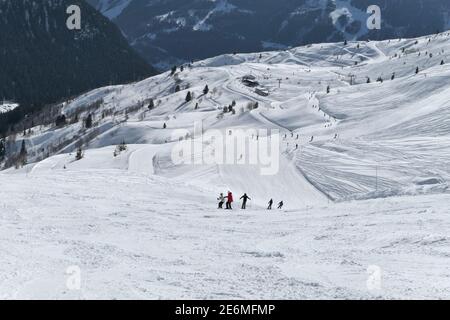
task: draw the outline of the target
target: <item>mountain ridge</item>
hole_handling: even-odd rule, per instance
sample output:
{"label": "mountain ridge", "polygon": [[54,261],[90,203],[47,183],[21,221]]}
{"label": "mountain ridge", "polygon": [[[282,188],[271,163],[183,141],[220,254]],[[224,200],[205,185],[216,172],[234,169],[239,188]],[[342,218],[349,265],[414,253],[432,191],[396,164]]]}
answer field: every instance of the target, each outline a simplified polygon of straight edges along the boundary
{"label": "mountain ridge", "polygon": [[[324,197],[337,202],[351,200],[446,192],[450,183],[447,164],[450,151],[448,122],[450,109],[448,104],[450,93],[445,79],[450,78],[450,32],[417,38],[306,45],[288,50],[243,54],[226,54],[193,63],[132,84],[98,88],[59,105],[52,116],[54,120],[42,126],[29,127],[6,140],[6,149],[12,160],[24,143],[27,147],[29,164],[25,170],[36,172],[82,166],[99,168],[111,166],[135,172],[190,181],[202,176],[198,182],[215,190],[221,187],[245,192],[251,189],[256,204],[263,205],[269,192],[297,206],[308,205]],[[272,168],[247,164],[232,166],[211,159],[212,147],[207,138],[195,136],[197,123],[202,123],[204,133],[218,132],[227,137],[231,131],[252,143],[264,143],[270,135],[279,140],[279,170],[272,176],[265,176],[261,173]],[[173,157],[180,143],[193,140],[204,148],[194,150],[193,159],[208,159],[199,165],[179,164]],[[125,142],[134,147],[120,157],[113,149]],[[86,149],[87,160],[74,161],[78,148]],[[304,197],[297,197],[300,187]],[[259,129],[265,131],[256,136]]]}
{"label": "mountain ridge", "polygon": [[[348,40],[381,40],[400,37],[416,37],[450,29],[450,2],[442,0],[432,0],[424,2],[420,0],[322,0],[318,1],[304,0],[283,0],[275,2],[270,0],[257,1],[245,0],[220,0],[216,1],[192,0],[141,1],[137,0],[87,0],[95,7],[115,22],[124,33],[132,46],[148,61],[162,70],[167,70],[173,65],[226,53],[241,52],[254,52],[266,50],[281,49],[314,43],[333,42]],[[382,18],[382,30],[367,30],[366,22],[370,15],[366,9],[371,5],[377,5],[381,8]]]}
{"label": "mountain ridge", "polygon": [[[146,63],[128,44],[116,26],[97,12],[83,1],[53,0],[39,3],[30,0],[12,1],[0,1],[0,30],[0,44],[2,48],[0,56],[0,99],[19,103],[20,107],[0,117],[0,132],[5,132],[9,127],[29,113],[34,112],[46,105],[103,85],[134,81],[155,74],[155,70]],[[72,3],[81,7],[81,30],[69,30],[66,25],[66,21],[69,16],[65,11]]]}

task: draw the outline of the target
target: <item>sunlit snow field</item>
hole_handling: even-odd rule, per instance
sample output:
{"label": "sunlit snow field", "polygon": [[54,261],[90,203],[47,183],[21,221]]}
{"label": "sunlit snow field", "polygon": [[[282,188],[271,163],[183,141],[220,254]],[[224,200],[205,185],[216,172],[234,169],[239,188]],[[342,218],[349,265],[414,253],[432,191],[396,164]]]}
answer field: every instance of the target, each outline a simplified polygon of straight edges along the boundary
{"label": "sunlit snow field", "polygon": [[[64,104],[63,111],[67,117],[102,98],[99,108],[92,111],[96,124],[94,129],[83,129],[81,121],[61,128],[37,126],[27,138],[18,133],[15,144],[27,140],[29,164],[20,169],[9,169],[0,173],[0,298],[111,299],[209,298],[292,299],[448,298],[450,290],[450,194],[448,190],[450,179],[450,43],[448,33],[416,39],[341,44],[318,44],[286,51],[225,55],[198,62],[173,76],[165,73],[134,84],[96,89]],[[273,175],[261,175],[260,167],[248,164],[234,165],[223,163],[193,165],[173,163],[173,151],[180,139],[178,129],[193,135],[195,122],[201,122],[206,133],[216,129],[224,134],[241,129],[250,144],[258,143],[251,130],[274,129],[260,140],[280,138],[279,168]],[[217,210],[217,196],[232,190],[237,200],[245,192],[252,198],[246,211],[238,210],[239,201],[234,202],[234,211]],[[242,77],[252,75],[269,95],[261,95],[243,84]],[[79,267],[81,283],[80,290],[72,290],[67,269]],[[155,109],[148,111],[146,107],[128,113],[124,110],[150,98],[155,98]],[[196,137],[192,141],[205,147],[194,157],[207,157],[211,150],[208,142]],[[283,210],[264,210],[270,198],[286,203]],[[84,138],[84,159],[75,161],[77,142]],[[47,158],[43,154],[66,140],[74,141]],[[125,140],[129,149],[114,158],[115,146]],[[235,114],[221,112],[235,100]],[[184,101],[189,90],[195,95],[191,102]],[[257,109],[248,110],[248,102],[260,104]],[[103,117],[102,113],[112,109],[114,114]],[[208,94],[201,93],[207,83],[210,89]],[[173,91],[176,84],[180,84],[180,92]]]}

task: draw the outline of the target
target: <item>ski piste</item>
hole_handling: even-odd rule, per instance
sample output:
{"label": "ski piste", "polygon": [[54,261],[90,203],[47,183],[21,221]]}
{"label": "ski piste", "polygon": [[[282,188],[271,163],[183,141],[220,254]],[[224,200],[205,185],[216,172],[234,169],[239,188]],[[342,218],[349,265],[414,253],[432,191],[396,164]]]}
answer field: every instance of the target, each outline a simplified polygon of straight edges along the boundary
{"label": "ski piste", "polygon": [[[0,249],[2,253],[0,297],[6,298],[205,299],[301,299],[446,298],[450,288],[448,220],[449,209],[450,95],[450,38],[448,32],[419,38],[380,41],[316,44],[284,51],[224,55],[197,62],[132,84],[99,88],[64,103],[60,111],[70,119],[77,114],[80,121],[56,128],[52,125],[35,127],[25,137],[18,133],[13,143],[26,142],[28,163],[20,168],[10,168],[0,173],[1,235]],[[230,131],[244,135],[250,144],[265,142],[279,134],[280,144],[279,170],[271,175],[262,175],[259,165],[215,163],[174,164],[172,153],[181,140],[203,145],[192,157],[206,159],[210,156],[209,144],[194,135],[194,123],[201,123],[205,134],[215,129],[226,137]],[[77,265],[82,272],[83,290],[67,290],[65,270]],[[234,193],[233,211],[217,210],[217,196],[229,190]],[[247,210],[239,210],[243,193],[250,195]],[[84,121],[90,113],[94,125],[87,129]],[[125,141],[128,148],[116,154],[116,148]],[[265,209],[271,197],[274,201],[272,212]],[[259,136],[254,130],[267,130],[268,136]],[[82,157],[75,161],[81,139]],[[279,201],[285,202],[282,210],[276,210]],[[155,108],[148,109],[150,99],[154,100]],[[206,84],[210,91],[202,94]]]}

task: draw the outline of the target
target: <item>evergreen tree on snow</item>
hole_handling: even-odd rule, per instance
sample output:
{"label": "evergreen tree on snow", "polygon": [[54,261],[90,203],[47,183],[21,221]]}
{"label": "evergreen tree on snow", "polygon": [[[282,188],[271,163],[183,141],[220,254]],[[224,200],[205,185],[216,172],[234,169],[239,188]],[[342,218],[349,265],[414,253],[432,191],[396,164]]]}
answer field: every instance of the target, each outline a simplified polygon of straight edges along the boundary
{"label": "evergreen tree on snow", "polygon": [[187,92],[189,93],[187,93],[185,101],[188,102],[190,102],[192,99],[192,95],[190,91]]}
{"label": "evergreen tree on snow", "polygon": [[151,110],[155,108],[154,100],[152,99],[151,98],[149,104],[148,109]]}
{"label": "evergreen tree on snow", "polygon": [[209,89],[208,85],[206,85],[203,91],[204,95],[207,95],[209,93]]}
{"label": "evergreen tree on snow", "polygon": [[4,140],[0,140],[0,161],[1,161],[5,158],[6,154],[6,149],[5,145]]}
{"label": "evergreen tree on snow", "polygon": [[27,151],[26,144],[25,140],[22,140],[22,142],[20,152],[17,158],[16,164],[16,168],[18,168],[27,164],[27,157],[28,153]]}
{"label": "evergreen tree on snow", "polygon": [[67,121],[66,117],[65,115],[61,115],[56,118],[55,124],[57,127],[61,127],[65,125],[66,125]]}
{"label": "evergreen tree on snow", "polygon": [[125,140],[123,140],[121,144],[117,145],[116,148],[114,152],[114,157],[116,157],[122,152],[127,150],[127,146],[125,142]]}
{"label": "evergreen tree on snow", "polygon": [[76,155],[76,159],[75,157],[76,161],[77,161],[81,160],[83,157],[84,156],[83,151],[81,147],[80,146],[77,150]]}
{"label": "evergreen tree on snow", "polygon": [[90,114],[89,114],[85,121],[85,128],[89,129],[90,128],[92,127],[93,123],[92,115]]}

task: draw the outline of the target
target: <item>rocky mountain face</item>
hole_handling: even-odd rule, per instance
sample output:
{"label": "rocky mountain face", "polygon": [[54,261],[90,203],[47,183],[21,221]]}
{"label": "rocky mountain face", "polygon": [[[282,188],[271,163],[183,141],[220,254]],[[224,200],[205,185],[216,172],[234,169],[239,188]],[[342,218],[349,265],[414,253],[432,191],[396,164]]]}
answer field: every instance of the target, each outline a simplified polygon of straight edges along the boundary
{"label": "rocky mountain face", "polygon": [[[144,78],[156,72],[132,49],[116,26],[83,1],[69,0],[48,0],[44,1],[22,0],[0,0],[0,99],[19,103],[21,107],[0,115],[0,132],[30,113],[35,111],[45,105],[82,92],[105,85],[128,82]],[[81,9],[81,30],[70,30],[65,23],[70,15],[65,12],[70,5],[78,5]]]}
{"label": "rocky mountain face", "polygon": [[[278,49],[312,43],[370,39],[379,40],[390,38],[421,36],[450,28],[449,18],[450,8],[450,1],[445,0],[261,0],[86,0],[118,25],[134,48],[148,61],[161,69],[166,69],[173,64],[194,59],[200,59],[224,53],[258,51],[269,49]],[[382,11],[382,30],[367,30],[368,9],[369,5],[378,5]]]}

